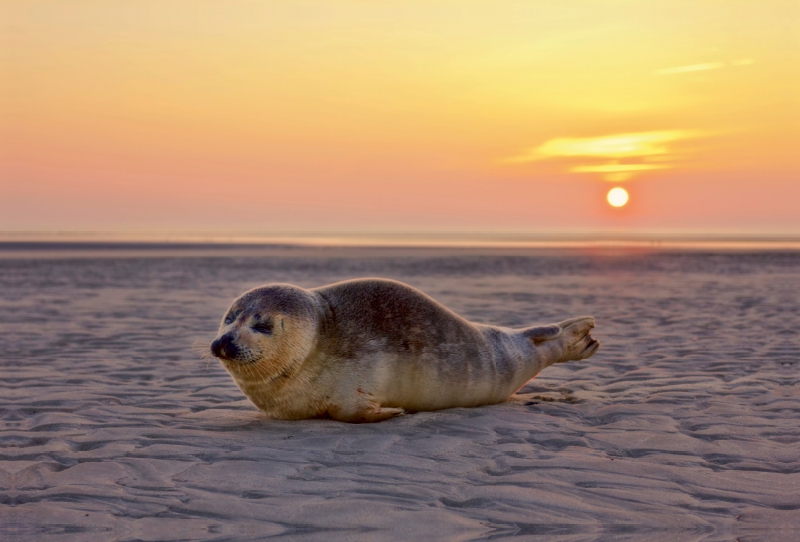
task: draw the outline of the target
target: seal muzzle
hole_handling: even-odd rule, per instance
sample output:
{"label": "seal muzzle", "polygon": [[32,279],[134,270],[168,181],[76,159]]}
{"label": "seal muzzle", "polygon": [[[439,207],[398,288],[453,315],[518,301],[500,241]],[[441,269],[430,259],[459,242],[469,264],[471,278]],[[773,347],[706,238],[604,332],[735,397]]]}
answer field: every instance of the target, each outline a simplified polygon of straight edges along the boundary
{"label": "seal muzzle", "polygon": [[240,352],[239,348],[236,345],[231,334],[225,334],[214,341],[211,345],[211,352],[215,357],[230,360],[234,360],[239,356]]}

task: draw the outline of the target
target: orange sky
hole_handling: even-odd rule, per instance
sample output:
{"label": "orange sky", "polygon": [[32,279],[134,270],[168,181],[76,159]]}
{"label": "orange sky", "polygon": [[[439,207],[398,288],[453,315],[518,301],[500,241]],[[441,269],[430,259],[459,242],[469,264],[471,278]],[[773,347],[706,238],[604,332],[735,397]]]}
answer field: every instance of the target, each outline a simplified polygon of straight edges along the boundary
{"label": "orange sky", "polygon": [[[800,233],[800,32],[798,2],[751,0],[563,0],[524,2],[470,1],[136,1],[0,1],[0,230],[350,231],[458,231],[660,230]],[[606,191],[621,185],[632,195],[628,206],[613,210],[605,201]]]}

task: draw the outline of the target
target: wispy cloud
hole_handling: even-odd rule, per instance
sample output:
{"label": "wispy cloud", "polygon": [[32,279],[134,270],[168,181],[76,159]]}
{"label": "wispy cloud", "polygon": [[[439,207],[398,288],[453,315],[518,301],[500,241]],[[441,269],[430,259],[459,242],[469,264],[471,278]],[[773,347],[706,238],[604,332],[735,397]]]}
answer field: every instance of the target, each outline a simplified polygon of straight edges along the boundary
{"label": "wispy cloud", "polygon": [[667,144],[676,141],[700,136],[701,132],[688,130],[664,130],[658,131],[619,134],[589,138],[556,138],[549,140],[543,144],[520,155],[507,158],[504,162],[511,163],[520,163],[531,162],[556,157],[588,157],[619,158],[640,157],[667,154],[671,151]]}
{"label": "wispy cloud", "polygon": [[[663,170],[675,167],[674,160],[681,152],[674,147],[677,142],[706,135],[703,131],[692,130],[663,130],[656,131],[616,134],[598,137],[584,138],[554,138],[519,155],[506,158],[503,163],[527,163],[548,160],[566,160],[565,169],[572,173],[599,173],[608,181],[624,181],[646,171]],[[623,163],[624,158],[634,162]],[[584,163],[594,158],[594,163]],[[596,163],[600,159],[604,163]],[[641,163],[644,159],[649,163]]]}
{"label": "wispy cloud", "polygon": [[724,62],[715,62],[687,65],[660,69],[653,72],[656,75],[670,75],[720,69],[729,66],[738,67],[751,65],[756,62],[751,58],[742,58],[730,62],[729,64]]}
{"label": "wispy cloud", "polygon": [[674,67],[656,70],[653,74],[660,75],[668,75],[692,72],[711,70],[723,68],[727,65],[722,62],[716,62],[712,63],[705,63]]}
{"label": "wispy cloud", "polygon": [[610,173],[625,172],[625,173],[664,169],[670,168],[671,166],[667,164],[631,164],[609,163],[610,164],[574,166],[569,171],[578,173],[587,172]]}

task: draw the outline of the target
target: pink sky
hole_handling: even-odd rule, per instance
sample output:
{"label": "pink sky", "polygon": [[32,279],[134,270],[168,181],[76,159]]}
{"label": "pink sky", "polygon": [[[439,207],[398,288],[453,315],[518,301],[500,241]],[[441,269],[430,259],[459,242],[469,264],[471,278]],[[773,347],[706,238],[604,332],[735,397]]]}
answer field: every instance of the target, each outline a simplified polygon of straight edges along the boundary
{"label": "pink sky", "polygon": [[[248,231],[265,233],[351,231],[695,231],[800,234],[800,154],[797,150],[800,43],[798,9],[748,0],[731,2],[596,0],[498,4],[491,2],[174,2],[2,2],[0,21],[2,82],[0,86],[0,231]],[[630,204],[617,210],[607,205],[604,194],[617,185],[630,192]]]}

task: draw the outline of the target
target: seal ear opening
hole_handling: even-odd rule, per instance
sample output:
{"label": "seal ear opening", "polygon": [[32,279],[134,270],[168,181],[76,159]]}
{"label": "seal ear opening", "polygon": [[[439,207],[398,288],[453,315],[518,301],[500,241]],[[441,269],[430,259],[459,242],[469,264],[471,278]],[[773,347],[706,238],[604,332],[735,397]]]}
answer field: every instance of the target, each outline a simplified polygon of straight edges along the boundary
{"label": "seal ear opening", "polygon": [[562,329],[560,326],[553,324],[550,325],[533,327],[522,330],[522,335],[529,339],[535,344],[555,339],[561,335]]}

